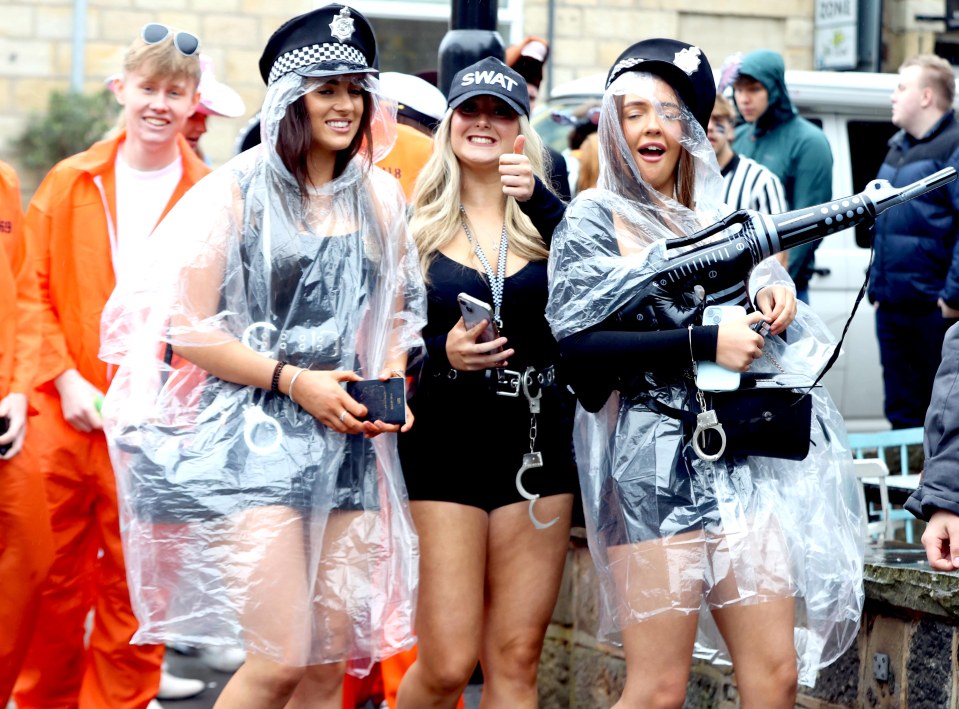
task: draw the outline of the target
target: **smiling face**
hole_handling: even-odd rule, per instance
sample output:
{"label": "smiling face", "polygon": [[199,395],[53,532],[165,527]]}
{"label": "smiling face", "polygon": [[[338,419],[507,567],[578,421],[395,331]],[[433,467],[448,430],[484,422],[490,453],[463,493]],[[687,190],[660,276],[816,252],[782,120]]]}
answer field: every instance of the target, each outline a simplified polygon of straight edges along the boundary
{"label": "smiling face", "polygon": [[652,95],[628,94],[624,95],[621,119],[623,132],[627,146],[637,165],[643,180],[663,195],[672,198],[675,192],[677,166],[683,149],[679,142],[682,130],[683,114],[678,98],[672,88],[660,78],[654,78],[652,82]]}
{"label": "smiling face", "polygon": [[503,101],[492,96],[484,95],[467,99],[454,110],[451,119],[451,145],[453,152],[462,164],[477,168],[484,167],[498,169],[500,156],[512,151],[514,143],[520,131],[518,115]]}
{"label": "smiling face", "polygon": [[[188,118],[195,110],[200,97],[196,90],[196,83],[187,76],[168,77],[156,74],[148,64],[136,70],[128,70],[117,83],[115,90],[118,102],[123,106],[127,136],[127,147],[135,152],[154,152],[175,149],[177,133],[182,131]],[[135,167],[138,161],[135,157],[131,162]]]}
{"label": "smiling face", "polygon": [[361,85],[343,76],[329,79],[304,96],[305,107],[311,124],[312,139],[311,152],[313,159],[332,161],[337,152],[349,148],[360,127],[364,109],[364,90]]}

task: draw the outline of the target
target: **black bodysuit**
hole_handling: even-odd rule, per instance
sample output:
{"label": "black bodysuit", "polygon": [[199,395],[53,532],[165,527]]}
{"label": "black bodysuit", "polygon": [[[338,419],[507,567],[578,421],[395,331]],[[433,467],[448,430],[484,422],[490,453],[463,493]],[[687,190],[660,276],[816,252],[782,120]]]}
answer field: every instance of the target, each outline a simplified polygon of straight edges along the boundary
{"label": "black bodysuit", "polygon": [[[490,304],[493,300],[484,275],[437,252],[429,269],[428,322],[423,332],[429,355],[419,384],[409,403],[417,420],[410,432],[399,437],[399,450],[410,499],[449,501],[489,510],[524,500],[515,487],[515,476],[530,448],[530,409],[525,396],[512,398],[495,394],[488,384],[486,372],[461,372],[452,370],[445,351],[446,336],[461,316],[456,297],[461,291]],[[501,333],[515,351],[506,368],[521,371],[528,366],[539,368],[558,363],[558,348],[544,315],[547,293],[547,264],[545,260],[531,262],[505,280],[501,314],[504,325]],[[535,448],[543,454],[544,467],[530,470],[522,477],[525,489],[543,496],[574,492],[578,484],[572,448],[573,398],[563,386],[555,385],[543,389],[541,413],[537,416],[538,434]]]}

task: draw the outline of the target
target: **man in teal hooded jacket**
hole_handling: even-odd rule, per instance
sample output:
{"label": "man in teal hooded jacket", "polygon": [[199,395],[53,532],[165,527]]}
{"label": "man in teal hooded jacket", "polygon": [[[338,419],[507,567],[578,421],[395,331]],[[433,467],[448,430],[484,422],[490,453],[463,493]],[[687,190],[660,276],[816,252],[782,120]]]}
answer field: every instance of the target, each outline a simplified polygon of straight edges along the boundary
{"label": "man in teal hooded jacket", "polygon": [[[734,85],[734,99],[738,110],[748,125],[739,128],[733,146],[734,151],[767,167],[779,177],[783,185],[789,209],[797,209],[826,202],[832,198],[832,154],[827,140],[822,130],[799,115],[792,104],[785,85],[785,66],[782,56],[770,50],[757,50],[743,56]],[[814,253],[819,241],[789,250],[789,273],[797,286],[797,296],[808,303],[807,291],[814,264]]]}

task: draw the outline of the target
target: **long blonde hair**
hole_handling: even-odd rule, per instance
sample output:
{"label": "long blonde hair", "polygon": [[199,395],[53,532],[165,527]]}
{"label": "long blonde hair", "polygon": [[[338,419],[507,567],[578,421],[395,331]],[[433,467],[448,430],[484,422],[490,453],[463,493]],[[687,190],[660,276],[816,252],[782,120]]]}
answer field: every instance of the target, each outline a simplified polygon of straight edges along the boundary
{"label": "long blonde hair", "polygon": [[[461,175],[459,163],[453,152],[450,138],[452,110],[448,110],[435,134],[433,153],[419,175],[414,188],[412,203],[413,207],[410,228],[418,249],[423,277],[427,278],[429,265],[439,250],[452,241],[461,225],[459,207],[460,203]],[[522,213],[515,197],[506,197],[505,223],[510,249],[524,259],[532,261],[548,258],[548,251],[542,238],[526,215]],[[542,142],[526,117],[519,115],[520,133],[526,137],[525,153],[529,158],[535,176],[548,185],[548,180],[544,178],[547,160]]]}

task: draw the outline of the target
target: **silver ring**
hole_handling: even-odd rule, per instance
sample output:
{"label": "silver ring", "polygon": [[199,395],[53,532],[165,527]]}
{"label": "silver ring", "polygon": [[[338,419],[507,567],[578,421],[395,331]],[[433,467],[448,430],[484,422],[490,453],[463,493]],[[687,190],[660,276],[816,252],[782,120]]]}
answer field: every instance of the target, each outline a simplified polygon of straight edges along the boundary
{"label": "silver ring", "polygon": [[339,414],[339,419],[341,423],[345,422],[345,419],[348,414],[348,411],[344,409],[340,415]]}

